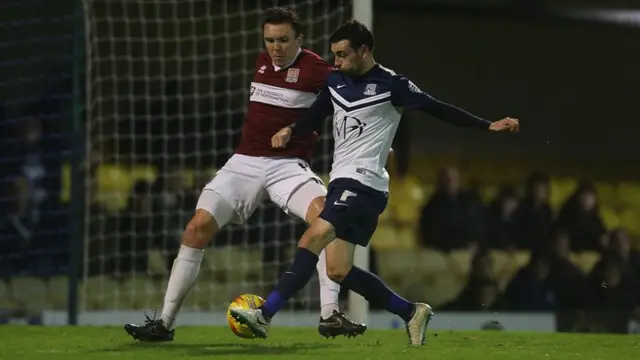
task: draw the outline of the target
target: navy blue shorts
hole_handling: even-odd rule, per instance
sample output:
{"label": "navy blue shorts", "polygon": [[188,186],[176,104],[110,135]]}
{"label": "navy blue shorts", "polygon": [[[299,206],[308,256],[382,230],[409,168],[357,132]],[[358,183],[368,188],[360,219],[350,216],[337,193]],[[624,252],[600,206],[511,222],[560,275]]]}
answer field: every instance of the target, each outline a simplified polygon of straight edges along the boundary
{"label": "navy blue shorts", "polygon": [[334,226],[337,238],[347,241],[356,245],[367,246],[377,226],[379,216],[385,210],[388,200],[388,193],[376,190],[363,184],[356,180],[345,178],[339,178],[329,183],[328,190],[323,211],[319,216]]}

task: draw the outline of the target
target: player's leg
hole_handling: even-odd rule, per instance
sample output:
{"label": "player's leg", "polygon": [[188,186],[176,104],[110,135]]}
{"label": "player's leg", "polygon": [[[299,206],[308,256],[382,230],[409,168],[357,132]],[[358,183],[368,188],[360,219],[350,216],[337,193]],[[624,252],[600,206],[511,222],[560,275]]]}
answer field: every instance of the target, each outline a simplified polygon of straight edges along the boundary
{"label": "player's leg", "polygon": [[269,329],[270,320],[286,302],[290,298],[306,284],[311,276],[319,254],[336,236],[347,239],[351,244],[337,239],[327,253],[328,259],[328,271],[331,277],[366,298],[401,316],[406,321],[411,344],[418,345],[423,344],[427,324],[432,314],[430,306],[423,304],[413,304],[394,293],[377,276],[353,266],[354,244],[366,246],[376,226],[378,217],[386,205],[386,195],[366,187],[353,180],[345,180],[330,184],[329,193],[325,202],[325,208],[318,219],[316,219],[302,237],[294,260],[288,271],[283,275],[275,289],[268,296],[263,306],[259,309],[232,309],[232,314],[240,321],[250,326],[257,336],[266,337]]}
{"label": "player's leg", "polygon": [[[330,279],[327,274],[326,263],[326,251],[322,250],[319,255],[319,260],[316,267],[318,274],[320,288],[321,314],[318,326],[318,331],[320,335],[327,337],[333,337],[341,335],[350,337],[363,334],[367,328],[365,324],[352,321],[343,313],[339,311],[339,301],[340,285]],[[302,185],[298,186],[290,196],[286,206],[287,212],[305,220],[309,224],[318,218],[324,207],[324,201],[326,193],[326,189],[320,181],[313,178],[308,178]],[[276,185],[270,190],[275,190]]]}
{"label": "player's leg", "polygon": [[[411,345],[422,345],[425,341],[426,328],[433,314],[431,307],[427,304],[410,302],[393,291],[376,275],[353,265],[355,249],[356,244],[339,239],[336,239],[328,245],[325,250],[327,254],[327,271],[330,278],[344,287],[357,293],[373,304],[401,317],[405,322]],[[338,233],[338,237],[343,236],[354,236],[354,241],[366,246],[375,228],[375,224],[366,220],[358,225],[360,234],[342,234]]]}
{"label": "player's leg", "polygon": [[305,286],[311,277],[318,261],[318,257],[321,252],[329,243],[335,239],[335,229],[331,223],[323,219],[323,215],[327,210],[326,204],[331,200],[332,193],[336,189],[330,184],[325,206],[320,217],[311,220],[310,226],[302,236],[298,244],[298,249],[291,265],[281,278],[273,291],[268,295],[264,304],[260,309],[231,309],[231,314],[240,322],[249,326],[257,337],[266,337],[268,333],[271,319],[289,299]]}
{"label": "player's leg", "polygon": [[294,259],[287,271],[283,274],[275,288],[267,297],[263,306],[258,309],[231,308],[231,315],[238,321],[249,326],[257,337],[265,338],[268,334],[271,319],[287,301],[307,284],[315,270],[320,252],[335,238],[335,233],[332,225],[321,218],[316,218],[300,239]]}
{"label": "player's leg", "polygon": [[168,341],[173,339],[174,329],[177,316],[183,302],[192,286],[196,282],[205,249],[218,231],[230,222],[241,223],[248,218],[262,200],[264,193],[258,167],[247,157],[234,155],[216,175],[212,181],[206,185],[201,194],[197,204],[195,214],[186,226],[182,236],[182,242],[177,256],[174,261],[166,291],[160,319],[149,319],[143,324],[125,324],[125,330],[134,338],[143,341]]}
{"label": "player's leg", "polygon": [[192,286],[196,281],[204,253],[204,249],[219,230],[230,220],[234,213],[233,207],[218,194],[213,191],[204,189],[201,194],[195,214],[189,222],[183,233],[181,245],[173,264],[165,294],[163,306],[160,319],[149,319],[143,324],[125,324],[125,330],[135,339],[143,341],[173,341],[175,320],[182,304]]}

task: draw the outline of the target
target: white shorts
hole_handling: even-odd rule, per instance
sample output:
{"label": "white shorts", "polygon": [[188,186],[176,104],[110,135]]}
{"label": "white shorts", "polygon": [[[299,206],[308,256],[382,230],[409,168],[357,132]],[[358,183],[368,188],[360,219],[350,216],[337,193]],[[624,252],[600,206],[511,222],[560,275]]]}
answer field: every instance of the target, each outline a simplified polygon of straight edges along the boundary
{"label": "white shorts", "polygon": [[[307,207],[315,197],[326,195],[326,187],[320,178],[313,172],[305,161],[294,158],[279,158],[257,157],[238,154],[234,154],[216,174],[212,180],[204,187],[197,208],[204,209],[213,215],[221,228],[228,223],[241,224],[247,220],[254,212],[260,203],[269,197],[271,201],[287,212],[305,221]],[[290,206],[289,201],[294,193],[303,186],[310,196],[305,197],[306,204]],[[211,192],[217,194],[221,199],[214,200]],[[318,184],[311,188],[310,184]]]}

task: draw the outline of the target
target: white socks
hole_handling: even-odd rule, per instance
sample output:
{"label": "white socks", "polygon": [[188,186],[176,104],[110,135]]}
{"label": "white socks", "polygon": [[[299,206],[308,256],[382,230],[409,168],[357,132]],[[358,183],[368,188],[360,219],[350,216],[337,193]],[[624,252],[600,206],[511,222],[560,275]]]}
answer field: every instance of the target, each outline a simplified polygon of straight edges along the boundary
{"label": "white socks", "polygon": [[326,254],[324,248],[319,255],[319,259],[316,267],[318,272],[320,288],[321,312],[321,317],[325,319],[329,318],[333,313],[334,310],[339,311],[339,299],[340,285],[332,281],[328,276],[326,270]]}
{"label": "white socks", "polygon": [[[170,330],[174,328],[177,315],[184,300],[190,289],[196,281],[203,257],[204,251],[199,249],[192,248],[182,245],[174,262],[165,294],[161,318],[166,328]],[[321,304],[321,317],[325,319],[331,316],[334,310],[338,311],[340,285],[329,279],[326,270],[326,258],[325,249],[320,253],[317,268],[319,277]]]}
{"label": "white socks", "polygon": [[203,258],[204,250],[196,249],[181,245],[177,257],[174,261],[164,299],[164,304],[161,317],[164,326],[169,330],[174,327],[177,314],[189,290],[196,281],[201,263]]}

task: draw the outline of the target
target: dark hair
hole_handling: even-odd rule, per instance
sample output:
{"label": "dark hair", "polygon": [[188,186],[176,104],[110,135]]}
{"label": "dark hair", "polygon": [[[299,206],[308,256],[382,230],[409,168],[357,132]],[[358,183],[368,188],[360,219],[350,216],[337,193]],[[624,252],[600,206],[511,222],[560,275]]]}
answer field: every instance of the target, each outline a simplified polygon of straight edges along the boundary
{"label": "dark hair", "polygon": [[264,29],[264,24],[283,24],[287,23],[290,24],[297,38],[302,34],[302,26],[300,22],[299,16],[296,11],[290,8],[286,7],[274,7],[266,10],[264,14],[263,19],[262,28]]}
{"label": "dark hair", "polygon": [[370,30],[363,24],[355,20],[349,20],[342,25],[333,33],[329,39],[332,44],[344,40],[349,40],[351,47],[355,50],[357,50],[365,44],[370,50],[374,50],[374,37]]}

